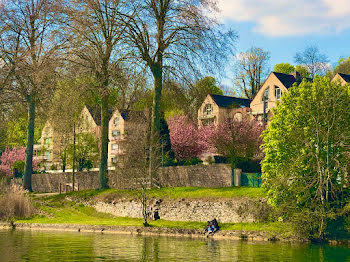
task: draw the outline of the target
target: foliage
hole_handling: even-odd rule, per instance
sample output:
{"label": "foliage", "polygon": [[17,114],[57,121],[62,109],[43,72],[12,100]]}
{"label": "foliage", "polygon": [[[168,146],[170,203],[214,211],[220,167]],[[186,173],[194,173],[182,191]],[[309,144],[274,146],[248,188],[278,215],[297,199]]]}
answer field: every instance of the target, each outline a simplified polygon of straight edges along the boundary
{"label": "foliage", "polygon": [[217,82],[215,78],[211,76],[206,76],[196,82],[189,92],[189,99],[192,105],[192,112],[195,112],[195,116],[194,119],[196,119],[198,109],[199,109],[204,100],[208,94],[222,95],[224,94],[221,88],[217,86]]}
{"label": "foliage", "polygon": [[[0,159],[0,172],[4,172],[5,174],[9,176],[13,174],[13,172],[14,164],[19,161],[24,161],[25,159],[25,149],[24,147],[20,147],[18,148],[14,148],[10,149],[8,148],[1,154]],[[38,167],[38,161],[33,161],[33,169],[37,169]]]}
{"label": "foliage", "polygon": [[275,72],[287,74],[294,73],[292,72],[296,71],[294,66],[288,63],[279,63],[281,64],[276,64],[274,67],[273,71]]}
{"label": "foliage", "polygon": [[268,62],[270,58],[269,52],[257,47],[253,47],[245,52],[239,54],[235,68],[235,85],[241,93],[249,99],[253,99],[260,88],[264,80],[268,73]]}
{"label": "foliage", "polygon": [[14,219],[31,217],[34,213],[34,207],[29,196],[28,196],[26,191],[25,191],[19,186],[12,185],[7,188],[5,192],[0,198],[0,220],[7,221],[13,221]]}
{"label": "foliage", "polygon": [[[82,171],[84,168],[91,169],[91,164],[92,166],[96,165],[99,158],[98,152],[99,152],[98,146],[98,142],[94,135],[90,133],[80,133],[76,135],[75,156],[76,160],[78,164],[78,171]],[[74,161],[73,160],[73,144],[68,145],[67,153],[67,157],[70,162]]]}
{"label": "foliage", "polygon": [[310,78],[310,74],[308,70],[305,66],[299,65],[298,64],[295,68],[295,71],[299,72],[301,77],[304,78]]}
{"label": "foliage", "polygon": [[263,130],[263,128],[257,121],[244,118],[243,117],[242,121],[232,120],[228,120],[218,126],[212,136],[211,141],[212,145],[216,148],[216,152],[228,158],[229,162],[234,166],[238,163],[239,159],[248,159],[257,158],[261,157],[260,146],[262,142],[260,136]]}
{"label": "foliage", "polygon": [[188,160],[200,156],[207,148],[208,150],[209,139],[213,129],[212,127],[204,127],[198,130],[197,125],[186,117],[184,116],[180,116],[175,118],[169,119],[168,123],[170,132],[170,137],[172,150],[174,151],[175,155],[178,160]]}
{"label": "foliage", "polygon": [[328,71],[329,67],[327,63],[329,62],[329,61],[326,55],[320,53],[320,52],[317,46],[308,46],[301,52],[297,52],[294,58],[295,62],[307,68],[307,70],[309,73],[311,78],[314,78],[316,74],[321,75],[323,75]]}
{"label": "foliage", "polygon": [[349,96],[350,92],[349,86],[342,86],[338,83],[333,83],[326,77],[322,78],[317,76],[312,83],[304,80],[299,86],[293,86],[273,111],[274,115],[267,129],[263,134],[265,158],[262,163],[263,175],[263,185],[267,190],[270,203],[283,209],[284,215],[290,219],[294,219],[296,225],[304,224],[308,228],[308,233],[310,237],[322,238],[326,228],[326,222],[342,205],[348,201],[347,190],[344,186],[348,183],[349,162],[350,112]]}
{"label": "foliage", "polygon": [[334,77],[335,74],[340,73],[346,74],[350,74],[350,57],[346,57],[348,58],[343,58],[339,59],[338,63],[334,69],[332,73],[332,77]]}

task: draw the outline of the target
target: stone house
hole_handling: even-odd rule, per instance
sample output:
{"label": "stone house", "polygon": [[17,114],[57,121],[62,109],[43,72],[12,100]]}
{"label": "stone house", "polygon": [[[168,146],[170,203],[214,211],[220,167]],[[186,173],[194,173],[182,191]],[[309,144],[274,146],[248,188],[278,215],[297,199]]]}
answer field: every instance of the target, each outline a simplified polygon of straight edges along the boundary
{"label": "stone house", "polygon": [[338,73],[333,77],[332,81],[336,81],[340,80],[340,81],[342,85],[349,84],[350,84],[350,75],[346,74]]}
{"label": "stone house", "polygon": [[235,119],[240,120],[251,111],[249,107],[250,103],[249,99],[233,97],[229,96],[218,95],[208,94],[201,106],[198,110],[198,127],[205,126],[211,124],[217,125],[224,122],[227,119]]}
{"label": "stone house", "polygon": [[[279,73],[275,72],[271,72],[250,104],[251,114],[259,121],[264,121],[264,111],[268,120],[272,115],[271,108],[275,108],[277,103],[281,98],[282,94],[288,92],[289,88],[295,83],[299,85],[303,79],[298,72],[296,72],[289,74]],[[309,81],[312,79],[305,78]]]}
{"label": "stone house", "polygon": [[[277,101],[279,101],[283,93],[288,92],[290,87],[292,87],[294,83],[300,84],[304,78],[303,79],[297,71],[291,74],[286,74],[274,72],[271,72],[256,95],[252,101],[250,105],[251,113],[257,120],[262,121],[264,117],[264,109],[268,120],[272,115],[271,108],[276,107]],[[350,83],[350,75],[339,73],[334,76],[333,81],[340,80],[342,84]],[[309,78],[305,78],[308,82],[313,80]]]}
{"label": "stone house", "polygon": [[[126,130],[128,127],[128,122],[130,119],[130,110],[114,110],[110,109],[109,111],[110,115],[108,137],[109,135],[108,156],[108,166],[110,167],[114,166],[117,161],[118,156],[123,155],[122,144],[125,140]],[[51,123],[47,121],[41,133],[41,137],[38,141],[38,144],[34,145],[34,159],[38,160],[44,163],[46,169],[49,169],[51,165],[61,166],[60,152],[61,136],[53,127]],[[81,121],[76,129],[76,133],[83,133],[87,132],[93,134],[98,141],[101,133],[101,111],[99,107],[94,107],[84,106],[80,117]]]}

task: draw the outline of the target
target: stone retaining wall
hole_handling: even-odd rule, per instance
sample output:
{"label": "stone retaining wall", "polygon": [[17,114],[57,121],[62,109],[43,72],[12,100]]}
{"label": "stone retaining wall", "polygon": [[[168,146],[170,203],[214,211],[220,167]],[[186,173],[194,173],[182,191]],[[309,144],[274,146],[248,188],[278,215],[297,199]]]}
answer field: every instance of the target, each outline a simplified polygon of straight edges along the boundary
{"label": "stone retaining wall", "polygon": [[[158,180],[160,185],[164,187],[230,187],[232,184],[232,177],[230,165],[220,164],[213,165],[204,165],[186,166],[168,167],[160,168],[158,174]],[[34,192],[58,192],[60,183],[63,186],[61,191],[65,192],[65,184],[72,184],[72,173],[49,173],[47,174],[33,174],[32,179],[32,187]],[[77,172],[75,176],[75,183],[79,186],[79,190],[94,189],[99,188],[99,184],[98,171],[86,171],[82,172]],[[108,173],[108,184],[110,188],[130,188],[134,187],[126,176],[116,171],[110,170]]]}
{"label": "stone retaining wall", "polygon": [[[224,200],[200,199],[196,200],[192,199],[168,200],[162,201],[157,208],[161,219],[172,221],[198,221],[205,222],[215,218],[222,223],[231,223],[250,222],[257,221],[264,218],[263,216],[267,216],[269,207],[265,201],[260,199],[233,198]],[[125,217],[142,218],[142,207],[140,201],[129,201],[117,200],[110,203],[106,203],[102,201],[96,203],[92,205],[97,211],[114,215],[120,217]],[[149,208],[150,215],[155,210],[155,206],[150,203]]]}

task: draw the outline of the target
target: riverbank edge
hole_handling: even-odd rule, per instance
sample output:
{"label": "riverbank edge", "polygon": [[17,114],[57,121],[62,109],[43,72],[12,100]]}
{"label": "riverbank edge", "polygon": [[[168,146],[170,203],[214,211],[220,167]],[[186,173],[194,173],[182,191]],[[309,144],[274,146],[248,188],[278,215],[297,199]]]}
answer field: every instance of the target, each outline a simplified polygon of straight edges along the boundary
{"label": "riverbank edge", "polygon": [[[0,229],[15,229],[24,230],[47,231],[74,232],[87,233],[118,234],[141,235],[151,235],[173,237],[204,238],[204,239],[208,237],[200,230],[180,228],[152,227],[119,226],[97,225],[62,224],[27,223],[0,223]],[[255,231],[225,230],[221,230],[213,235],[208,236],[214,239],[237,240],[242,240],[258,242],[264,241],[277,242],[275,241],[300,243],[306,243],[310,242],[310,240],[293,237],[284,237],[274,232]]]}

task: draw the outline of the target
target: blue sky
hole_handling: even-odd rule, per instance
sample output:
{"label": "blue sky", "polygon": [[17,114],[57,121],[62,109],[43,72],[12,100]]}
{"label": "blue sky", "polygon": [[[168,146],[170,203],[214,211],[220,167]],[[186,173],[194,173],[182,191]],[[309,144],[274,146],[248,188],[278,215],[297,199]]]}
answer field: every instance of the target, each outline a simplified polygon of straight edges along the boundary
{"label": "blue sky", "polygon": [[[220,16],[221,21],[227,26],[235,30],[239,35],[236,45],[237,53],[245,51],[253,46],[260,47],[269,51],[271,56],[270,63],[271,70],[276,63],[286,62],[294,64],[294,56],[296,52],[302,51],[307,46],[316,45],[322,54],[326,54],[332,65],[336,64],[340,57],[346,57],[350,56],[350,0],[239,0],[219,0]],[[227,75],[230,79],[232,74],[228,68]],[[230,85],[228,79],[223,83]]]}

